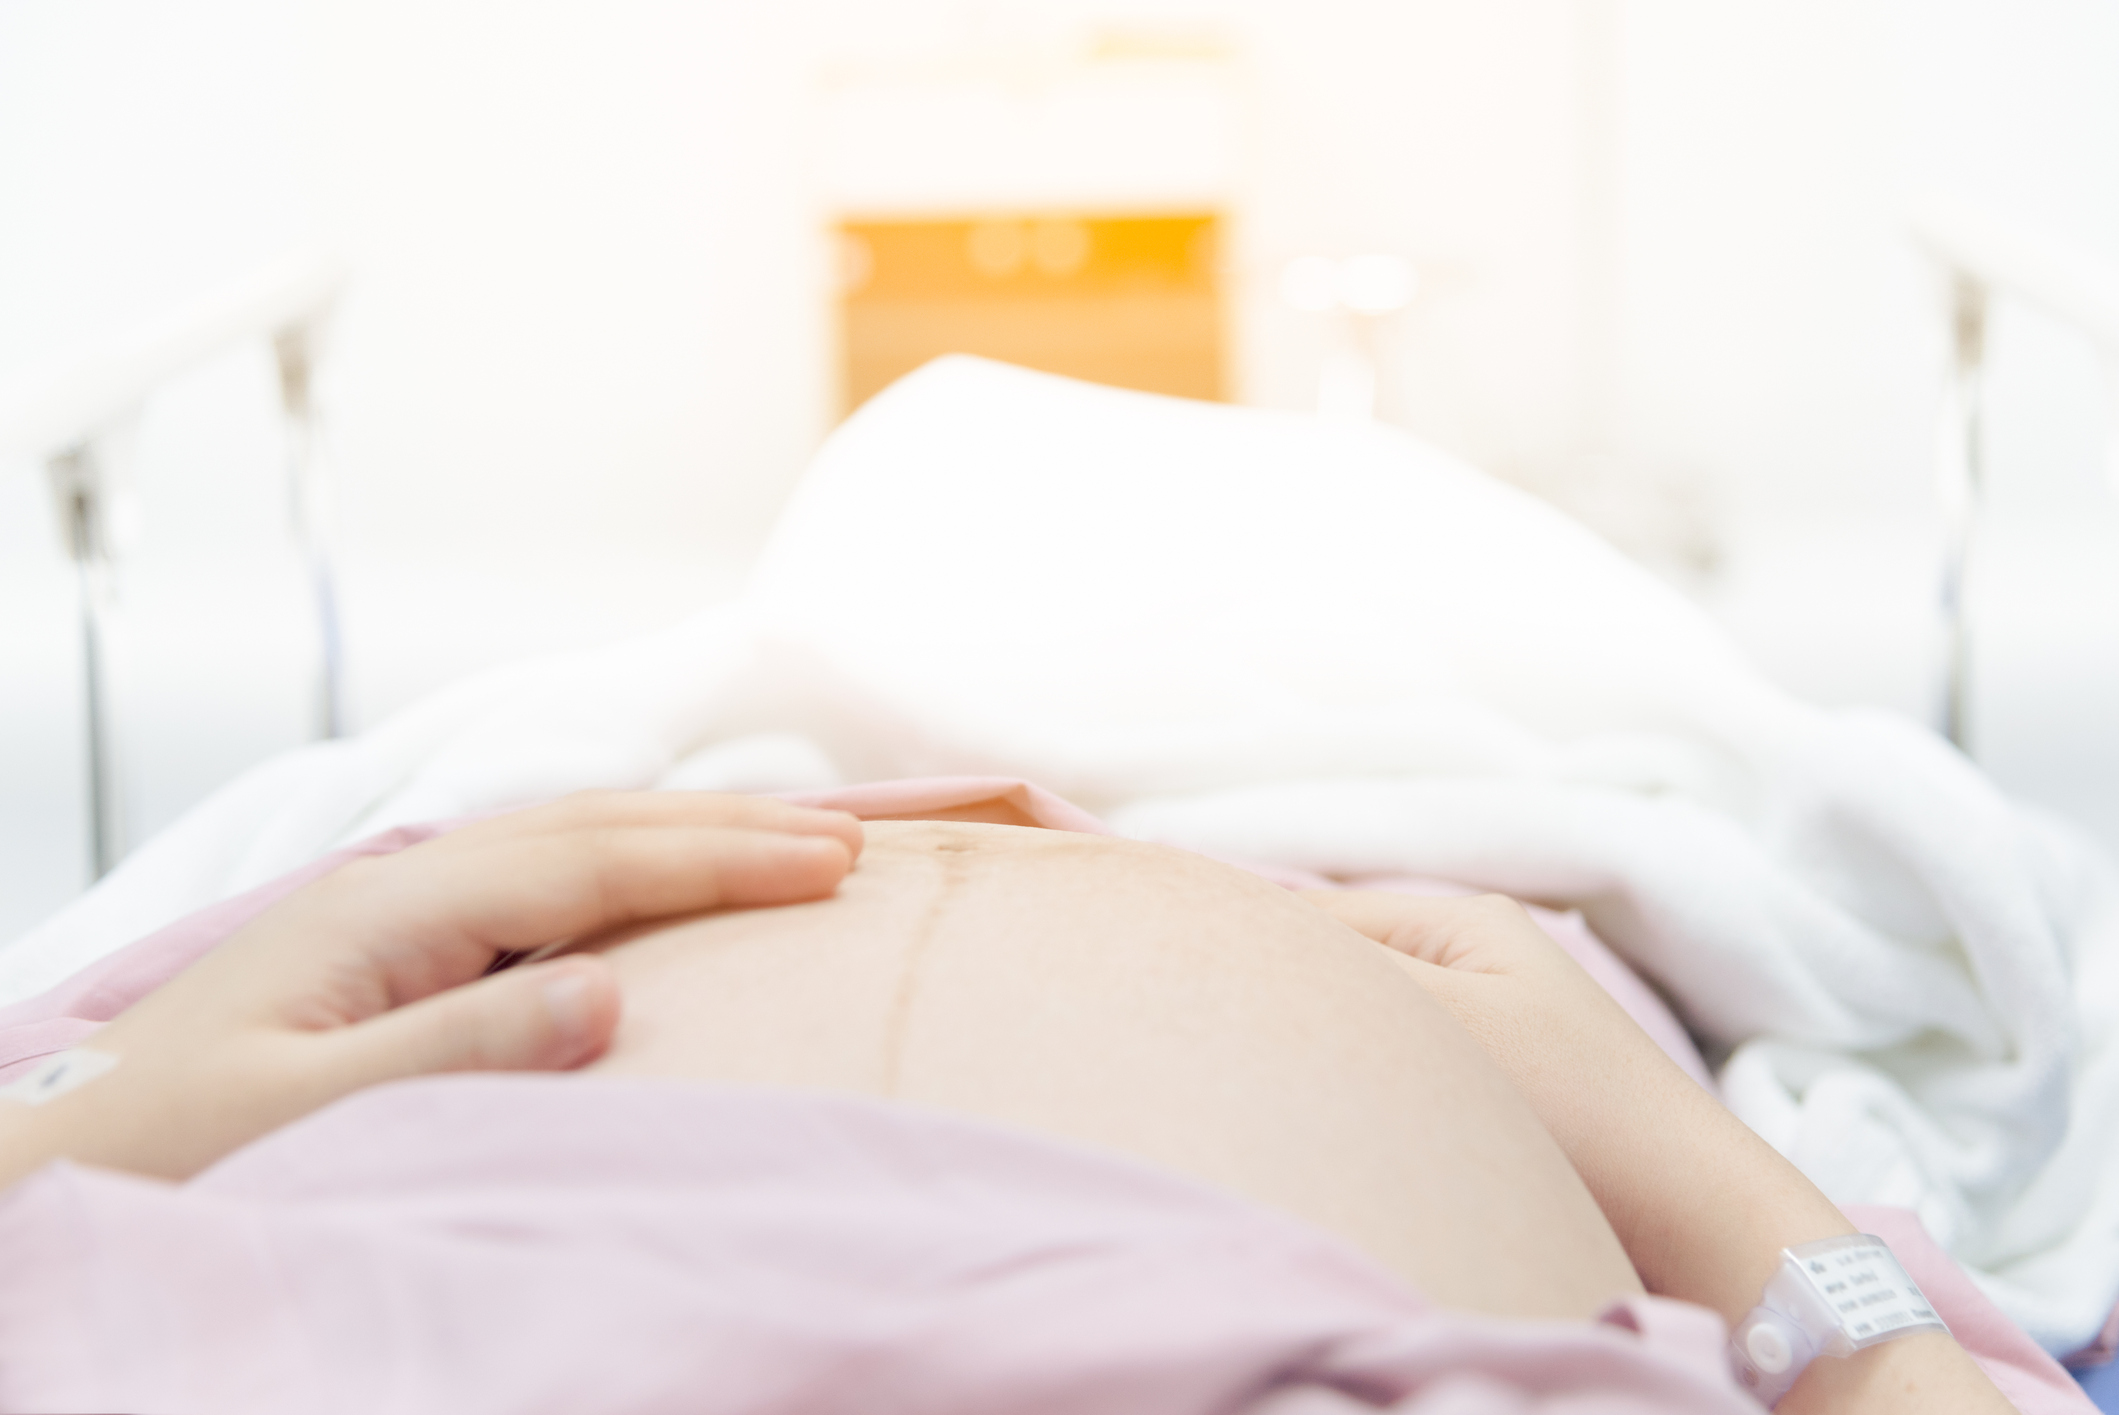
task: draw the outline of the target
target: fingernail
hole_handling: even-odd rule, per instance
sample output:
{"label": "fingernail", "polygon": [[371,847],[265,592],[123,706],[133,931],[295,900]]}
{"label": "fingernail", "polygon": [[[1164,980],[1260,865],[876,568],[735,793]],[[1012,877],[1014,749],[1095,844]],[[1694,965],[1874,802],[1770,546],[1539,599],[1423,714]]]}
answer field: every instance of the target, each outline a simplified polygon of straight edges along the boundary
{"label": "fingernail", "polygon": [[571,969],[544,983],[544,999],[556,1028],[567,1039],[578,1040],[586,1034],[590,1023],[589,991],[591,981],[581,971]]}

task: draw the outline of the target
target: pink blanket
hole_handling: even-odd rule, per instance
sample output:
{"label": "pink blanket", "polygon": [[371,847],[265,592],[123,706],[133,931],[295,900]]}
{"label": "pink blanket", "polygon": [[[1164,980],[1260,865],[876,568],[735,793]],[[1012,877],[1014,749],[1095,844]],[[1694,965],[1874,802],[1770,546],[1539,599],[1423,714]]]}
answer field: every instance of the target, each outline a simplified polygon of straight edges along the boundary
{"label": "pink blanket", "polygon": [[[1616,1307],[1599,1323],[1511,1323],[1441,1311],[1326,1235],[1240,1200],[1127,1161],[944,1115],[854,1098],[681,1084],[513,1076],[437,1078],[372,1089],[274,1134],[183,1186],[55,1164],[0,1195],[0,1413],[10,1411],[809,1411],[1214,1412],[1755,1411],[1725,1374],[1720,1319],[1687,1305],[1646,1298]],[[0,1013],[0,1074],[81,1039],[282,894],[353,856],[403,848],[440,828],[410,828],[379,837],[155,934],[39,998]],[[2074,1381],[2001,1316],[1901,1210],[1849,1210],[1892,1243],[1966,1346],[2026,1415],[2091,1410]],[[873,817],[988,812],[1063,829],[1102,830],[1077,809],[1019,781],[953,780],[858,788],[811,799]],[[1584,930],[1571,943],[1639,1016],[1654,996]]]}

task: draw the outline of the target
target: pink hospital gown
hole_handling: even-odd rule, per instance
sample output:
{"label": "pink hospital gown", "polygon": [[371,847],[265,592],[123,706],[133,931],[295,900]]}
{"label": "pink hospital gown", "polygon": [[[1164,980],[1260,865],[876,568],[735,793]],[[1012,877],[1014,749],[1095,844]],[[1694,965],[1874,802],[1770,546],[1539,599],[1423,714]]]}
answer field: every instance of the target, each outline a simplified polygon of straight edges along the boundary
{"label": "pink hospital gown", "polygon": [[[917,1107],[829,1094],[585,1076],[432,1077],[367,1090],[264,1138],[182,1185],[57,1163],[0,1194],[0,1411],[439,1412],[757,1412],[1344,1415],[1373,1410],[1459,1415],[1507,1412],[1756,1412],[1726,1372],[1722,1321],[1702,1308],[1647,1297],[1616,1305],[1598,1322],[1515,1322],[1441,1310],[1330,1235],[1241,1199],[1122,1158]],[[41,998],[0,1011],[0,1076],[77,1041],[289,889],[352,851],[147,938]],[[1987,1303],[1906,1214],[1865,1209],[1855,1222],[1889,1238],[1960,1338],[2027,1415],[2090,1409],[2074,1382]],[[833,801],[874,816],[1009,791],[1045,824],[1082,829],[1080,813],[1022,783],[946,782],[859,789]],[[434,833],[412,828],[355,848],[377,854]]]}

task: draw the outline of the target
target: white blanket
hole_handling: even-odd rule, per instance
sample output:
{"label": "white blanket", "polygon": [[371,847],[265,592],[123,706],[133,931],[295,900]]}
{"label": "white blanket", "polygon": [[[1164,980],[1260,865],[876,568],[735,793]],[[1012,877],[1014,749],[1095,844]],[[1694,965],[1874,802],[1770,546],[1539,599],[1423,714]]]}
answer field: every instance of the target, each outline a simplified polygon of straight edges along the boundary
{"label": "white blanket", "polygon": [[2119,892],[2105,863],[2076,837],[2013,808],[1967,763],[1918,727],[1876,714],[1823,714],[1760,680],[1690,605],[1550,509],[1400,434],[1099,389],[962,358],[936,363],[873,402],[835,435],[790,505],[744,599],[676,630],[597,653],[524,665],[466,683],[352,741],[292,752],[237,781],[138,852],[97,890],[0,954],[0,1003],[28,995],[178,914],[278,874],[334,844],[401,822],[465,814],[595,785],[769,790],[938,772],[1024,775],[1102,813],[1125,833],[1334,874],[1389,870],[1444,876],[1585,912],[1599,932],[1669,994],[1716,1060],[1730,1105],[1839,1200],[1910,1206],[2014,1318],[2056,1353],[2088,1343],[2119,1295],[2119,1046]]}

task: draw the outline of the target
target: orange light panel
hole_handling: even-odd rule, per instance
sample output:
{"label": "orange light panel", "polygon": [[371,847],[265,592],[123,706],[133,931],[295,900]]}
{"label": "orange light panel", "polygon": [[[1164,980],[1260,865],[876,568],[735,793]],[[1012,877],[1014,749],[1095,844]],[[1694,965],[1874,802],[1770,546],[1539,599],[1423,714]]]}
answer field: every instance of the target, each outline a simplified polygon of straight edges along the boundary
{"label": "orange light panel", "polygon": [[1222,398],[1223,326],[1218,273],[1219,220],[1211,214],[1096,218],[1048,213],[950,221],[848,222],[839,228],[844,411],[850,411],[895,379],[942,353],[967,352],[1100,383],[1201,399]]}

